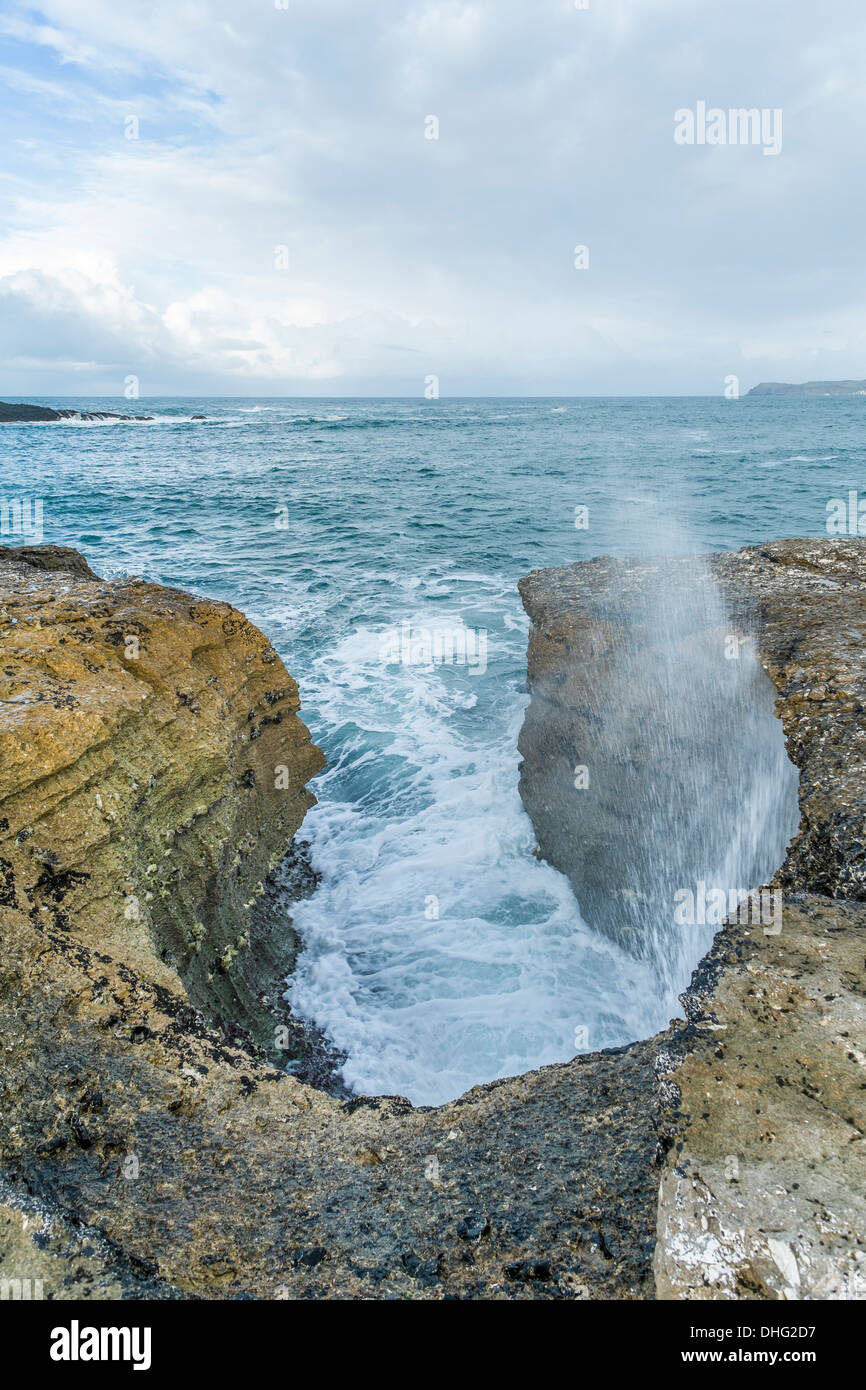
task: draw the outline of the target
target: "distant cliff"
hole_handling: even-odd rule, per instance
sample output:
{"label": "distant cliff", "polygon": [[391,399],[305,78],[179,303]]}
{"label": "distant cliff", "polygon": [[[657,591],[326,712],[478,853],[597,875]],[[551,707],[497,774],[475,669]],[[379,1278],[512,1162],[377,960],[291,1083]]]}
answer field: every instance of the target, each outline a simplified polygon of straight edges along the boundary
{"label": "distant cliff", "polygon": [[866,395],[866,380],[842,380],[840,381],[811,381],[797,384],[770,382],[762,382],[753,387],[747,394],[751,396],[845,396]]}

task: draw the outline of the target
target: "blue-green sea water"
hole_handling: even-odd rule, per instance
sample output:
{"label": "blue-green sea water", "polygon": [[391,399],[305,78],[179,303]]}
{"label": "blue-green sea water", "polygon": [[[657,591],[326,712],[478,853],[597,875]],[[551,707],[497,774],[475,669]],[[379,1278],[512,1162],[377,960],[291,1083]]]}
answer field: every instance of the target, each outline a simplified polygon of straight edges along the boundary
{"label": "blue-green sea water", "polygon": [[[45,541],[75,546],[107,578],[129,573],[230,601],[264,629],[300,684],[303,716],[329,761],[314,787],[320,802],[304,822],[322,886],[294,912],[305,946],[289,997],[347,1053],[345,1080],[361,1092],[402,1093],[421,1103],[438,1103],[476,1083],[570,1057],[577,1049],[617,1045],[661,1027],[677,1006],[650,969],[587,929],[567,880],[533,856],[534,833],[517,795],[517,738],[525,705],[527,623],[515,584],[528,570],[600,555],[729,548],[783,536],[824,534],[827,501],[864,484],[866,400],[860,399],[324,399],[44,400],[39,403],[154,414],[154,422],[0,426],[0,498],[43,499]],[[484,662],[387,661],[382,644],[404,631],[485,634]],[[575,507],[588,507],[588,529],[575,528]]]}

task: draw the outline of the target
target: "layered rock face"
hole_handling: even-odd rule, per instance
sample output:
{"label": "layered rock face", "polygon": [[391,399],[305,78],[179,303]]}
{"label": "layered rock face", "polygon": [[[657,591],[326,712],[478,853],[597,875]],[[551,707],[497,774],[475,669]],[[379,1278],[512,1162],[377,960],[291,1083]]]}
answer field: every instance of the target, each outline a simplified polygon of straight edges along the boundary
{"label": "layered rock face", "polygon": [[49,547],[5,552],[0,619],[2,708],[2,806],[0,852],[5,882],[4,907],[26,912],[32,922],[58,923],[172,987],[178,974],[191,1001],[227,1021],[257,1026],[246,977],[258,967],[249,957],[265,880],[314,801],[305,784],[325,763],[298,716],[298,688],[263,635],[230,607],[145,583],[102,584],[77,553]]}
{"label": "layered rock face", "polygon": [[[690,660],[704,642],[747,639],[772,683],[790,757],[799,770],[800,827],[773,882],[784,891],[780,924],[735,923],[724,928],[684,998],[689,1020],[655,1039],[662,1108],[661,1139],[670,1149],[660,1188],[655,1266],[658,1295],[670,1298],[866,1298],[864,1124],[866,1017],[864,1009],[864,754],[866,750],[866,546],[860,541],[782,541],[710,559],[709,568],[723,598],[722,611],[695,600],[693,622],[678,624],[681,681],[693,681],[702,663]],[[703,579],[691,561],[658,564],[604,559],[533,574],[520,586],[532,623],[529,660],[532,699],[521,738],[523,795],[543,853],[572,878],[579,900],[585,891],[589,914],[628,944],[627,928],[639,930],[644,864],[628,862],[636,843],[650,858],[679,853],[676,822],[718,813],[715,801],[725,794],[724,759],[707,758],[705,792],[684,805],[677,795],[682,768],[707,752],[678,745],[673,730],[671,764],[649,769],[643,754],[653,742],[642,723],[656,717],[652,675],[627,687],[621,670],[633,670],[633,648],[651,640],[646,631],[647,596],[663,584],[667,596],[697,594]],[[725,691],[698,684],[734,762],[738,712],[725,709]],[[592,799],[575,790],[572,769],[586,762],[590,748],[601,788]],[[665,850],[665,815],[643,835],[640,820],[650,815],[652,778],[670,813]],[[604,902],[632,875],[638,887],[623,910]],[[655,659],[637,670],[659,670]]]}

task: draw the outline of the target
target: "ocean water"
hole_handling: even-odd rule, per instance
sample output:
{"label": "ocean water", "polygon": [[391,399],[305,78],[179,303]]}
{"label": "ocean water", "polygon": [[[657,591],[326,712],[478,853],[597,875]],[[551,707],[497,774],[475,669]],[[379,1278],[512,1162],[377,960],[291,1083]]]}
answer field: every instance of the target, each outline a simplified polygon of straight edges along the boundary
{"label": "ocean water", "polygon": [[[306,948],[289,990],[295,1009],[316,1021],[346,1054],[345,1081],[362,1093],[404,1093],[417,1103],[439,1103],[478,1083],[649,1034],[677,1011],[675,993],[655,969],[587,928],[568,881],[533,855],[534,833],[517,795],[517,739],[525,705],[526,621],[515,584],[529,569],[609,554],[728,549],[781,536],[825,534],[826,503],[864,482],[864,399],[363,399],[143,399],[137,402],[45,399],[39,403],[153,413],[154,422],[0,426],[0,499],[42,499],[45,541],[77,546],[106,577],[130,573],[231,601],[267,632],[301,687],[302,714],[329,759],[303,830],[323,879],[320,890],[294,912]],[[589,529],[575,529],[576,507],[589,507]]]}

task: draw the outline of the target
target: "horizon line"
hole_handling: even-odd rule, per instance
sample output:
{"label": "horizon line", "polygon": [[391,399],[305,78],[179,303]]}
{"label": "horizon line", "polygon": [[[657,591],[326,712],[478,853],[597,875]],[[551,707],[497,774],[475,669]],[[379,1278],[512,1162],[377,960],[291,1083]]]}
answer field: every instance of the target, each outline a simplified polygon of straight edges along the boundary
{"label": "horizon line", "polygon": [[[432,406],[444,401],[475,400],[583,400],[606,399],[633,400],[658,399],[680,399],[729,400],[723,393],[694,392],[610,393],[528,393],[444,395],[432,400],[421,395],[411,394],[348,393],[331,395],[287,395],[207,393],[143,393],[138,397],[129,399],[122,394],[92,393],[84,391],[73,394],[56,392],[34,393],[25,398],[18,394],[11,399],[4,394],[1,400],[8,404],[26,404],[34,399],[50,399],[73,400],[83,398],[125,402],[131,408],[139,400],[188,400],[192,399],[233,400],[413,400]],[[740,399],[750,394],[754,388],[749,388],[733,400]],[[781,385],[799,385],[807,383],[765,383]]]}

